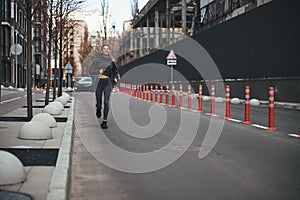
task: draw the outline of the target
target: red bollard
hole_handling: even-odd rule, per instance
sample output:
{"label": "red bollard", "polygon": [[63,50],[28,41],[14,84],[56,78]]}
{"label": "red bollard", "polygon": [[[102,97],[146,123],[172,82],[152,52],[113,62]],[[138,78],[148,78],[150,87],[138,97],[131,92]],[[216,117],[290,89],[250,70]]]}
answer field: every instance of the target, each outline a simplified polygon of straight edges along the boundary
{"label": "red bollard", "polygon": [[141,87],[138,83],[138,96],[137,96],[140,100],[141,98]]}
{"label": "red bollard", "polygon": [[215,85],[211,85],[211,111],[210,115],[215,116],[216,115],[215,112]]}
{"label": "red bollard", "polygon": [[250,86],[246,86],[245,89],[245,118],[243,123],[246,124],[251,124],[250,117]]}
{"label": "red bollard", "polygon": [[199,91],[198,106],[198,112],[203,112],[202,104],[203,100],[202,93],[202,86],[200,83],[199,87]]}
{"label": "red bollard", "polygon": [[132,92],[131,93],[132,97],[135,97],[136,88],[135,85],[132,85],[131,88],[132,88]]}
{"label": "red bollard", "polygon": [[226,87],[226,114],[225,119],[231,119],[230,112],[230,87],[228,84]]}
{"label": "red bollard", "polygon": [[147,100],[146,99],[146,85],[144,85],[143,88],[143,101]]}
{"label": "red bollard", "polygon": [[155,88],[155,103],[158,103],[158,85],[156,85]]}
{"label": "red bollard", "polygon": [[154,86],[150,85],[150,102],[153,102],[153,87]]}
{"label": "red bollard", "polygon": [[192,110],[192,105],[191,102],[192,104],[191,99],[191,86],[189,83],[188,88],[188,110]]}
{"label": "red bollard", "polygon": [[274,91],[274,87],[269,87],[269,124],[267,130],[276,130],[276,128],[274,126],[274,98],[275,96]]}
{"label": "red bollard", "polygon": [[160,89],[160,104],[163,104],[163,86],[161,84]]}
{"label": "red bollard", "polygon": [[180,109],[183,108],[183,95],[182,88],[182,84],[180,84],[179,98],[179,107]]}
{"label": "red bollard", "polygon": [[145,93],[146,97],[145,100],[148,101],[149,95],[149,87],[150,86],[146,85],[146,89]]}
{"label": "red bollard", "polygon": [[173,83],[172,85],[172,107],[176,107],[175,100],[175,87]]}
{"label": "red bollard", "polygon": [[166,86],[165,100],[165,105],[167,105],[168,107],[169,103],[169,85]]}

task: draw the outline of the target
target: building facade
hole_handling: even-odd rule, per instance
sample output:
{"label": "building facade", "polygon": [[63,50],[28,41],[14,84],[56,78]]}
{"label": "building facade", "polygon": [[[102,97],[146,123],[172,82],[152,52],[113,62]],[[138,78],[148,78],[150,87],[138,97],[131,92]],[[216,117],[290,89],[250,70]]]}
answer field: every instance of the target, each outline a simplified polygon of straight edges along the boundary
{"label": "building facade", "polygon": [[[32,44],[33,56],[32,70],[33,74],[32,79],[34,85],[40,87],[45,77],[46,67],[46,29],[44,17],[42,10],[46,4],[46,0],[40,1],[40,6],[35,10],[35,14],[31,20],[33,21],[32,26],[32,37],[30,41],[27,38],[27,21],[26,10],[27,0],[1,0],[1,33],[0,42],[2,50],[0,57],[1,57],[1,70],[0,79],[3,85],[8,86],[25,87],[27,82],[26,79],[27,61],[26,47],[29,41]],[[21,51],[16,50],[21,46]]]}

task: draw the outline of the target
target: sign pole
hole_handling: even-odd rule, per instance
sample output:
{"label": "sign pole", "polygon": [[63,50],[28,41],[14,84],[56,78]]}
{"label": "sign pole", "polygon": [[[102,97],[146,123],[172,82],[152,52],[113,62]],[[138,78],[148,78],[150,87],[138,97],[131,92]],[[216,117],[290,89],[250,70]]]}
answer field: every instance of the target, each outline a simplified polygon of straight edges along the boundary
{"label": "sign pole", "polygon": [[173,64],[171,67],[171,84],[173,84]]}
{"label": "sign pole", "polygon": [[174,81],[173,78],[174,80],[173,73],[173,66],[176,65],[177,65],[177,58],[173,50],[170,50],[170,51],[167,57],[166,56],[167,64],[167,65],[171,67],[171,83],[172,85]]}

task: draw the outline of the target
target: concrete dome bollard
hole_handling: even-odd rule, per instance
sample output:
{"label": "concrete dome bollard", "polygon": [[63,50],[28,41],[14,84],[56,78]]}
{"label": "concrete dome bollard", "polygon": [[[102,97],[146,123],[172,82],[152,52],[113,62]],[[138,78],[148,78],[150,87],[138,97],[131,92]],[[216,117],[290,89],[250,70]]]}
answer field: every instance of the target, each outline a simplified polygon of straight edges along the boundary
{"label": "concrete dome bollard", "polygon": [[19,159],[14,155],[8,152],[0,150],[0,185],[8,185],[17,184],[25,181],[26,179],[25,169],[24,169],[23,165]]}
{"label": "concrete dome bollard", "polygon": [[26,91],[22,88],[18,88],[18,92],[23,92]]}
{"label": "concrete dome bollard", "polygon": [[210,98],[212,97],[208,96],[203,95],[203,101],[210,101],[212,99]]}
{"label": "concrete dome bollard", "polygon": [[215,100],[216,103],[221,103],[225,102],[224,98],[220,97],[216,97]]}
{"label": "concrete dome bollard", "polygon": [[68,103],[68,99],[64,96],[61,96],[57,98],[54,100],[60,102],[64,105],[66,105]]}
{"label": "concrete dome bollard", "polygon": [[1,85],[1,88],[4,89],[5,88],[4,85]]}
{"label": "concrete dome bollard", "polygon": [[64,110],[60,107],[63,106],[60,102],[56,102],[56,103],[53,102],[51,103],[45,107],[44,106],[43,113],[47,113],[53,115],[58,115],[62,114],[62,110]]}
{"label": "concrete dome bollard", "polygon": [[251,99],[250,101],[250,105],[255,106],[256,106],[260,105],[260,101],[256,99]]}
{"label": "concrete dome bollard", "polygon": [[68,101],[70,99],[70,95],[68,93],[64,92],[63,91],[62,96],[63,96],[67,98]]}
{"label": "concrete dome bollard", "polygon": [[8,89],[15,89],[11,86],[9,86]]}
{"label": "concrete dome bollard", "polygon": [[18,138],[23,139],[34,140],[38,140],[51,139],[52,137],[52,132],[50,128],[43,122],[39,121],[31,121],[24,124],[19,131]]}
{"label": "concrete dome bollard", "polygon": [[45,123],[49,128],[57,127],[57,125],[56,121],[54,117],[48,113],[41,113],[37,114],[33,117],[31,121],[41,121]]}
{"label": "concrete dome bollard", "polygon": [[232,98],[231,100],[231,104],[240,104],[241,102],[242,101],[238,98]]}
{"label": "concrete dome bollard", "polygon": [[58,101],[55,101],[51,103],[50,102],[49,106],[50,104],[56,106],[62,110],[63,111],[64,110],[64,106],[63,103],[62,103]]}

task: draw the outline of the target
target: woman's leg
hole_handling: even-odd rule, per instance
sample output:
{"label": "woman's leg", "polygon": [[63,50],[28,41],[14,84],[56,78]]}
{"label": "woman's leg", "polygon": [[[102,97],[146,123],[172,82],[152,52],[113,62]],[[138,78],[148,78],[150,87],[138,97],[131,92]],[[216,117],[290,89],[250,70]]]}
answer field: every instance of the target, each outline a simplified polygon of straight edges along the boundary
{"label": "woman's leg", "polygon": [[102,99],[102,95],[103,87],[101,86],[101,82],[99,81],[97,86],[95,94],[96,96],[96,114],[97,118],[100,118],[101,116]]}
{"label": "woman's leg", "polygon": [[108,84],[104,89],[104,113],[103,120],[105,120],[106,122],[108,114],[109,110],[109,102],[111,90],[111,84]]}

